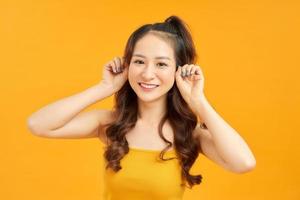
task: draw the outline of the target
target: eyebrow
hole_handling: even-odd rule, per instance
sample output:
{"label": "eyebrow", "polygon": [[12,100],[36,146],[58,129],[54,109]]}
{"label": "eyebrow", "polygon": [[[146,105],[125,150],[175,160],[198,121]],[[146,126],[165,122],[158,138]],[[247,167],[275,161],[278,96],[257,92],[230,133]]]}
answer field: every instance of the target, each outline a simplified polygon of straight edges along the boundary
{"label": "eyebrow", "polygon": [[[166,59],[171,60],[169,57],[163,56],[154,57],[157,59]],[[143,57],[141,58],[145,58],[147,57],[141,54],[135,54],[132,56]]]}

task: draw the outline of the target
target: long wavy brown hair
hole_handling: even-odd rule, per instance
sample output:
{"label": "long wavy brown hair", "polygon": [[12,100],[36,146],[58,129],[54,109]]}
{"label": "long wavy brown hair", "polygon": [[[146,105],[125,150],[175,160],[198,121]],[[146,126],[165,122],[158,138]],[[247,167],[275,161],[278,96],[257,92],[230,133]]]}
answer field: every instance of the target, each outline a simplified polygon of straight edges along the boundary
{"label": "long wavy brown hair", "polygon": [[[181,168],[182,185],[186,186],[185,182],[187,181],[191,189],[196,184],[200,184],[202,179],[202,175],[192,175],[188,173],[198,156],[200,147],[199,142],[195,140],[192,133],[197,125],[198,119],[189,107],[182,97],[175,83],[172,88],[168,91],[167,98],[167,111],[160,121],[158,128],[159,135],[163,141],[167,144],[166,148],[161,151],[159,156],[161,160],[165,161],[176,158],[163,159],[163,157],[166,151],[172,146],[172,142],[168,141],[163,135],[162,128],[167,119],[169,121],[174,133],[174,148],[176,152],[177,158],[180,162]],[[122,169],[120,161],[129,151],[128,141],[125,136],[127,132],[131,130],[136,124],[138,117],[138,109],[137,96],[127,80],[121,89],[115,94],[114,121],[106,126],[106,135],[108,142],[104,155],[106,162],[106,169],[111,168],[116,172]],[[169,17],[162,23],[146,24],[140,27],[132,33],[127,42],[124,53],[124,67],[129,67],[135,45],[139,39],[146,35],[149,31],[157,33],[172,44],[174,49],[176,60],[176,69],[181,65],[195,63],[197,57],[194,44],[191,35],[188,30],[188,26],[178,17],[173,15]],[[206,128],[205,124],[201,124],[201,128]]]}

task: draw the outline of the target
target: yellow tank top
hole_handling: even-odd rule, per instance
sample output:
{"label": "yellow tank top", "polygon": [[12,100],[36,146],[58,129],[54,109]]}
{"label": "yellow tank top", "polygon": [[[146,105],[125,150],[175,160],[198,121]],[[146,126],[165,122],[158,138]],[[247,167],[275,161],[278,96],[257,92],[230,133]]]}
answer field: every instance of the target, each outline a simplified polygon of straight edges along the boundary
{"label": "yellow tank top", "polygon": [[181,168],[174,149],[168,150],[164,155],[164,159],[175,157],[177,158],[175,159],[164,161],[159,161],[159,150],[142,149],[129,147],[129,152],[124,156],[120,162],[122,169],[117,172],[115,172],[110,168],[104,171],[104,200],[182,200],[183,195],[185,188],[184,186],[180,186],[181,182]]}

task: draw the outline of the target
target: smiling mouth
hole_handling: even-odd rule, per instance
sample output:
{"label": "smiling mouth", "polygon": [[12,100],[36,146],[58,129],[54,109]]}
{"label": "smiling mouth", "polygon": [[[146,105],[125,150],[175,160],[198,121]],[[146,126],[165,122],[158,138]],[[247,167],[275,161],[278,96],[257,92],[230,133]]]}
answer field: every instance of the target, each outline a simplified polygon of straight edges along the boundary
{"label": "smiling mouth", "polygon": [[159,86],[159,85],[152,84],[138,83],[142,88],[147,89],[153,89]]}

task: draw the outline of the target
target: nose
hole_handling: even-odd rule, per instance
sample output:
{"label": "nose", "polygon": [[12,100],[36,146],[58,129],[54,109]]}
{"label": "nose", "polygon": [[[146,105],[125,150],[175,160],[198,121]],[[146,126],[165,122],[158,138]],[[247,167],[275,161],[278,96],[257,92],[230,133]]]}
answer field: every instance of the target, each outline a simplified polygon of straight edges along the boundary
{"label": "nose", "polygon": [[144,69],[142,73],[142,77],[145,81],[152,80],[155,76],[155,71],[153,66],[151,65],[147,65]]}

